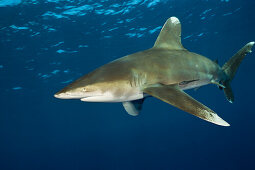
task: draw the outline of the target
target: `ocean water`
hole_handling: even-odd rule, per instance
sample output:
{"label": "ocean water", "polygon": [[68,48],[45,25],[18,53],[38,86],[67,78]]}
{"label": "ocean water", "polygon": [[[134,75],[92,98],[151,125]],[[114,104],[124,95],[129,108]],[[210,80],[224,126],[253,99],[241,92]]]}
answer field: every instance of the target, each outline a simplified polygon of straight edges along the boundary
{"label": "ocean water", "polygon": [[251,0],[131,0],[124,1],[108,0],[71,0],[67,1],[55,0],[36,1],[32,0],[0,0],[0,107],[0,170],[75,169],[111,169],[123,170],[162,169],[177,170],[206,169],[219,170],[254,169],[255,151],[255,112],[253,107],[255,94],[253,87],[255,82],[254,75],[255,53],[248,54],[240,67],[232,85],[235,96],[235,101],[232,105],[226,100],[223,93],[214,85],[207,85],[195,91],[191,90],[186,92],[215,111],[232,126],[228,127],[223,127],[212,124],[195,117],[159,100],[152,98],[146,99],[140,116],[134,117],[127,114],[120,103],[86,103],[79,100],[60,100],[53,97],[55,93],[72,81],[102,65],[125,55],[152,47],[163,24],[169,17],[174,16],[178,17],[182,24],[182,43],[189,50],[203,55],[213,60],[218,59],[221,66],[245,44],[255,40],[255,16],[254,11],[255,1]]}

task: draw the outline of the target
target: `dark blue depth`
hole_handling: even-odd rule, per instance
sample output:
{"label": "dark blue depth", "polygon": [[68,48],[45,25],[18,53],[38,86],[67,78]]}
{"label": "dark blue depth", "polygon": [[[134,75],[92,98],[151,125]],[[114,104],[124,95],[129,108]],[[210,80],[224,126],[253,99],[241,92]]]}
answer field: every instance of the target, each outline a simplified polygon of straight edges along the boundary
{"label": "dark blue depth", "polygon": [[73,169],[104,169],[133,170],[152,169],[189,170],[254,169],[255,138],[254,83],[254,73],[255,53],[249,54],[243,62],[232,84],[236,102],[232,104],[228,103],[223,94],[215,85],[209,85],[196,90],[189,90],[188,93],[215,111],[225,120],[230,123],[231,127],[222,127],[206,122],[154,98],[150,98],[145,101],[142,112],[139,116],[135,117],[130,116],[125,112],[120,103],[87,103],[76,100],[60,100],[53,97],[56,92],[72,81],[100,66],[122,56],[152,47],[161,27],[168,18],[172,16],[178,17],[182,23],[182,41],[184,46],[191,51],[204,55],[213,60],[218,59],[221,66],[245,44],[251,41],[255,41],[255,17],[254,13],[255,1],[248,0],[129,0],[124,2],[115,0],[104,0],[94,1],[90,0],[64,1],[56,0],[36,1],[30,0],[26,1],[18,0],[13,1],[1,0],[0,5],[0,104],[0,170]]}

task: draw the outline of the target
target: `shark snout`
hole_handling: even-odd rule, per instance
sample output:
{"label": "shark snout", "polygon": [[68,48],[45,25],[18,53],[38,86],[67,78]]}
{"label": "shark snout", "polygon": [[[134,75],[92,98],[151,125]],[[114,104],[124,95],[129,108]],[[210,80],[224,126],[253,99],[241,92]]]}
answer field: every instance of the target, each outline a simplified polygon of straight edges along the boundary
{"label": "shark snout", "polygon": [[63,98],[63,94],[59,93],[61,94],[57,93],[55,94],[54,95],[55,98],[59,98],[62,99]]}
{"label": "shark snout", "polygon": [[79,99],[84,97],[84,95],[79,94],[75,94],[68,92],[64,93],[57,93],[53,96],[56,98],[63,99]]}
{"label": "shark snout", "polygon": [[54,94],[55,99],[56,98],[59,98],[59,95],[58,94]]}
{"label": "shark snout", "polygon": [[94,92],[87,92],[80,90],[68,90],[64,89],[60,91],[55,94],[54,95],[55,98],[64,99],[80,99],[82,98],[94,96],[101,95],[100,93]]}
{"label": "shark snout", "polygon": [[55,94],[54,95],[55,98],[64,99],[70,99],[71,97],[71,93],[67,92],[63,93],[61,92],[59,92]]}
{"label": "shark snout", "polygon": [[64,99],[78,99],[82,97],[81,94],[82,96],[81,92],[77,91],[73,91],[68,88],[65,88],[59,91],[55,94],[54,95],[55,98]]}

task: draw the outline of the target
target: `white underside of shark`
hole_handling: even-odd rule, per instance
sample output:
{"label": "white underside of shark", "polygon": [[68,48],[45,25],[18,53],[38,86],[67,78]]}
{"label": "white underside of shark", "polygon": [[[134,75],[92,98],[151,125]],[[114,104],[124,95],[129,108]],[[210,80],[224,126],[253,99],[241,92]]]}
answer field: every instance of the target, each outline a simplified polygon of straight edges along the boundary
{"label": "white underside of shark", "polygon": [[[124,102],[136,100],[142,99],[149,96],[149,95],[144,93],[138,88],[130,88],[128,95],[124,96],[116,96],[110,91],[112,90],[107,91],[104,93],[100,92],[100,91],[95,94],[89,94],[92,96],[81,97],[80,100],[86,102]],[[189,83],[189,85],[184,87],[183,88],[180,84],[180,89],[185,90],[196,88],[198,88],[202,86],[207,85],[211,83],[210,79],[201,81],[196,81],[193,83]],[[72,98],[71,95],[70,98]]]}

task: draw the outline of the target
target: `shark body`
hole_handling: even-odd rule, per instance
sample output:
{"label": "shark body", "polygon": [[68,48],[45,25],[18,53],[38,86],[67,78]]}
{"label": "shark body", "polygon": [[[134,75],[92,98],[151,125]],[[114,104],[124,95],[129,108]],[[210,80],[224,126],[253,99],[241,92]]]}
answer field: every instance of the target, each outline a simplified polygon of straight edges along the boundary
{"label": "shark body", "polygon": [[222,119],[213,111],[184,92],[183,90],[194,88],[213,83],[217,85],[224,90],[226,96],[229,101],[233,103],[234,97],[230,85],[230,83],[234,76],[237,69],[246,53],[250,52],[254,42],[248,43],[222,67],[215,62],[201,55],[189,51],[182,46],[181,41],[181,25],[179,21],[176,17],[171,17],[166,21],[153,47],[150,49],[122,57],[107,64],[78,79],[54,95],[55,97],[63,99],[78,99],[89,102],[122,102],[125,109],[130,115],[138,115],[141,110],[144,99],[148,96],[153,96],[178,108],[194,115],[200,118],[213,123],[224,126],[230,126],[227,122]]}

